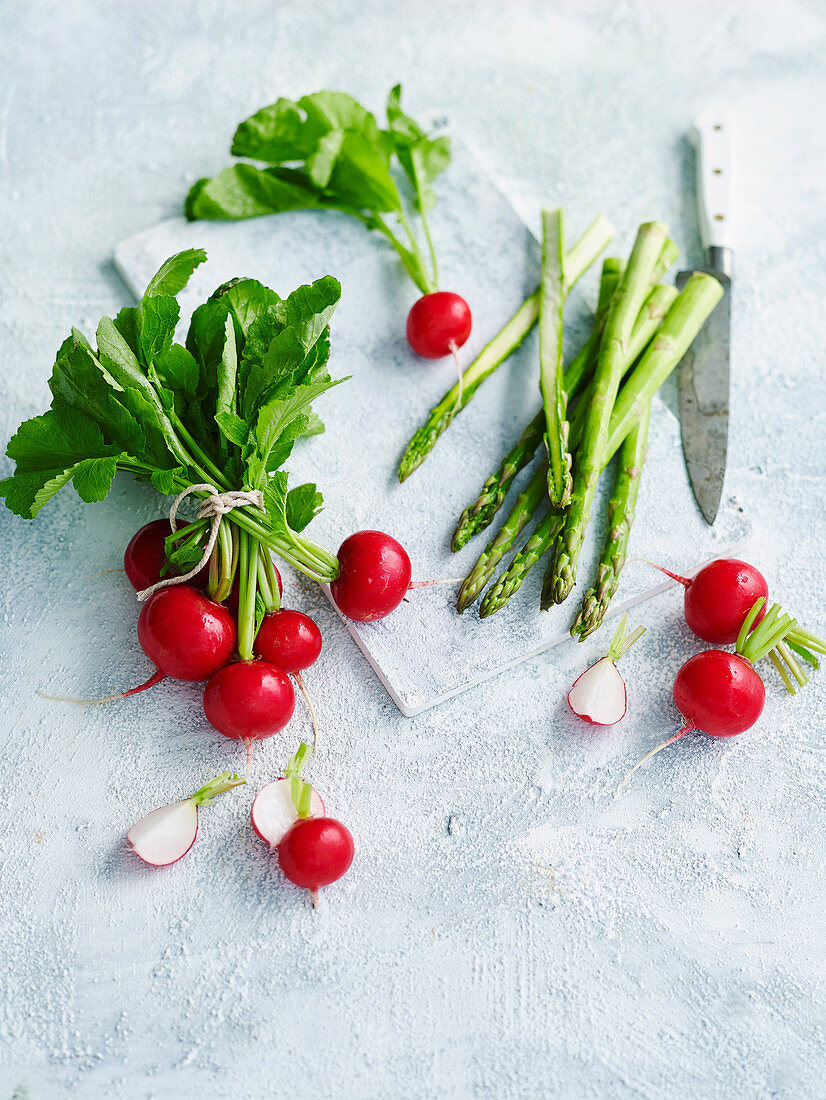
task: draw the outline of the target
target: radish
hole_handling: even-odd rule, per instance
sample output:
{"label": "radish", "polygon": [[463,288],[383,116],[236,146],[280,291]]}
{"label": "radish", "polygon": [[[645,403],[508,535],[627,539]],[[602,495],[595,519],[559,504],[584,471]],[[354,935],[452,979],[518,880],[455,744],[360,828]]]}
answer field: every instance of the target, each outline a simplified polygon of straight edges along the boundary
{"label": "radish", "polygon": [[[310,747],[303,742],[289,762],[283,777],[267,784],[259,790],[252,804],[250,815],[252,826],[257,835],[273,849],[277,847],[287,832],[298,819],[298,811],[296,803],[301,801],[301,786],[297,786],[296,781],[304,786],[301,776],[304,764],[311,753]],[[324,801],[311,786],[309,812],[312,817],[325,817]]]}
{"label": "radish", "polygon": [[336,881],[344,875],[352,864],[354,853],[354,845],[351,833],[341,822],[329,817],[300,817],[282,838],[278,848],[279,865],[286,877],[296,885],[310,890],[315,906],[318,889]]}
{"label": "radish", "polygon": [[687,624],[701,639],[716,645],[732,644],[736,641],[744,620],[757,599],[768,597],[768,585],[764,577],[754,566],[738,559],[718,559],[705,566],[692,578],[683,577],[653,563],[649,563],[685,588],[684,611]]}
{"label": "radish", "polygon": [[127,834],[127,840],[131,848],[144,862],[153,866],[167,866],[178,861],[190,850],[197,836],[199,820],[199,807],[208,804],[222,793],[244,784],[246,780],[226,770],[195,792],[187,799],[153,810],[130,828]]}
{"label": "radish", "polygon": [[[138,592],[157,584],[162,577],[162,571],[167,564],[165,541],[171,531],[169,519],[159,519],[145,524],[133,535],[124,552],[124,569],[131,584]],[[197,588],[205,590],[208,580],[208,566],[204,566],[202,570],[187,582]],[[177,571],[170,567],[168,575],[175,575]]]}
{"label": "radish", "polygon": [[204,709],[207,719],[213,727],[224,736],[243,741],[249,750],[252,741],[270,737],[286,726],[293,714],[295,702],[294,690],[288,676],[276,666],[262,660],[236,662],[218,670],[209,681],[204,693]]}
{"label": "radish", "polygon": [[375,530],[363,530],[350,535],[341,545],[338,552],[339,576],[331,584],[331,593],[336,604],[345,616],[360,622],[370,622],[384,618],[399,606],[411,585],[412,568],[409,557],[401,544],[389,535]]}
{"label": "radish", "polygon": [[642,625],[626,637],[628,615],[624,614],[621,618],[606,655],[591,666],[576,680],[568,695],[568,704],[575,715],[592,724],[608,726],[616,724],[624,717],[627,707],[627,696],[625,683],[615,663],[646,631]]}
{"label": "radish", "polygon": [[317,624],[308,616],[296,610],[281,609],[264,616],[254,644],[256,654],[287,673],[300,673],[314,664],[320,654],[322,646],[322,636]]}
{"label": "radish", "polygon": [[762,679],[753,667],[755,662],[765,656],[793,630],[796,624],[790,616],[783,614],[776,603],[756,626],[766,600],[762,597],[754,603],[740,629],[735,652],[713,649],[694,655],[678,671],[673,687],[674,701],[684,721],[677,733],[651,750],[625,776],[620,788],[624,787],[631,775],[654,755],[692,731],[698,730],[718,738],[739,735],[752,727],[760,717],[765,703],[765,689]]}
{"label": "radish", "polygon": [[157,592],[143,605],[138,621],[138,640],[147,657],[157,666],[157,671],[146,683],[122,694],[130,695],[154,685],[167,677],[185,681],[205,681],[228,663],[236,644],[236,627],[228,611],[187,584],[178,584]]}
{"label": "radish", "polygon": [[437,291],[426,294],[415,302],[408,315],[406,329],[407,339],[413,350],[423,357],[434,359],[444,357],[462,347],[470,335],[472,322],[471,311],[465,299],[453,292]]}
{"label": "radish", "polygon": [[310,746],[303,742],[288,763],[283,779],[266,785],[256,797],[251,812],[252,827],[260,837],[278,850],[279,864],[286,877],[293,883],[310,891],[315,907],[318,889],[335,881],[344,875],[352,863],[354,852],[353,838],[348,829],[337,820],[324,816],[324,805],[309,783],[302,779],[303,768],[311,753]]}

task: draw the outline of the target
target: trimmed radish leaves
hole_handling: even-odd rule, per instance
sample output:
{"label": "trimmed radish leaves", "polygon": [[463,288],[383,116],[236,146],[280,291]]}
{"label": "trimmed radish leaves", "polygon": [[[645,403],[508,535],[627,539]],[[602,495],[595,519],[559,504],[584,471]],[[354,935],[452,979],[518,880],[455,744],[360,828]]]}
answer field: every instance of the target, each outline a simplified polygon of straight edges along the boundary
{"label": "trimmed radish leaves", "polygon": [[[330,208],[349,214],[387,237],[419,290],[425,295],[437,289],[436,265],[425,217],[436,201],[432,183],[450,162],[450,142],[446,136],[431,138],[401,107],[401,85],[396,85],[390,92],[386,109],[388,129],[380,129],[375,117],[345,92],[321,91],[293,101],[285,98],[261,109],[237,127],[230,153],[267,164],[263,169],[247,163],[234,164],[212,179],[204,178],[193,184],[185,203],[186,217],[194,219],[243,219],[288,211]],[[427,261],[408,220],[409,205],[421,216],[430,255]]]}

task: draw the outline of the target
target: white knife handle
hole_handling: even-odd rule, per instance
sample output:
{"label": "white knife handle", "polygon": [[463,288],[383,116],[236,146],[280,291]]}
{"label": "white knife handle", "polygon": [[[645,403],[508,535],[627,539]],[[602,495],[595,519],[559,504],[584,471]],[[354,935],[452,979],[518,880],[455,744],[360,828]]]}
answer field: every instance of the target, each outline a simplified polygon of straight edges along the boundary
{"label": "white knife handle", "polygon": [[703,245],[706,250],[713,247],[733,249],[733,232],[731,207],[732,183],[731,117],[726,113],[711,110],[703,113],[694,124],[693,136],[697,151],[697,190],[700,232]]}

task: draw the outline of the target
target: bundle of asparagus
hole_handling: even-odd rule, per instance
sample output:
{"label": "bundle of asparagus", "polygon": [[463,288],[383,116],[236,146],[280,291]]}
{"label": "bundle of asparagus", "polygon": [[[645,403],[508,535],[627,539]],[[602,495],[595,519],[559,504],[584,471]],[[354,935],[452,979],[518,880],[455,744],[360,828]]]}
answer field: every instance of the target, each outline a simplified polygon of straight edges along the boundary
{"label": "bundle of asparagus", "polygon": [[[594,585],[587,591],[571,632],[582,640],[599,627],[615,592],[626,555],[646,452],[652,398],[681,359],[723,294],[719,282],[707,273],[694,273],[680,292],[660,280],[677,259],[678,250],[661,222],[641,224],[627,265],[612,257],[604,260],[592,334],[564,371],[562,359],[562,310],[571,279],[571,253],[565,255],[562,211],[544,212],[541,286],[468,368],[473,384],[460,407],[464,408],[481,382],[515,349],[538,319],[540,331],[540,388],[543,406],[458,521],[451,544],[455,552],[492,523],[520,471],[543,452],[527,485],[519,493],[508,516],[478,558],[459,591],[458,608],[461,614],[481,595],[503,557],[514,548],[521,533],[536,519],[534,529],[481,601],[480,616],[487,617],[503,607],[542,557],[549,556],[540,603],[543,609],[564,602],[574,586],[578,561],[601,472],[618,455],[607,533]],[[403,479],[424,460],[455,409],[448,393],[407,447],[398,476]]]}

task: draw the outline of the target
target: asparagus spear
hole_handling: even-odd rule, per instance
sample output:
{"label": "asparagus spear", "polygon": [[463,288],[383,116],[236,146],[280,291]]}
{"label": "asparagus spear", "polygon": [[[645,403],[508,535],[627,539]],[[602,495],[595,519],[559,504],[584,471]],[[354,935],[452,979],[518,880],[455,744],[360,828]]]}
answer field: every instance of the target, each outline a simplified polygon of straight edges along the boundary
{"label": "asparagus spear", "polygon": [[511,511],[497,534],[488,544],[463,582],[458,594],[457,607],[460,614],[475,601],[492,575],[495,568],[504,555],[514,546],[517,538],[541,503],[547,496],[547,465],[543,462],[537,469],[527,486],[518,495]]}
{"label": "asparagus spear", "polygon": [[601,341],[599,355],[581,444],[577,453],[576,471],[571,501],[548,581],[548,594],[553,602],[560,603],[567,597],[575,582],[577,564],[600,472],[604,463],[610,420],[620,383],[634,324],[647,295],[652,274],[667,237],[666,227],[657,221],[640,226],[629,261],[613,299]]}
{"label": "asparagus spear", "polygon": [[712,275],[702,272],[694,272],[671,304],[656,334],[620,392],[611,415],[606,451],[609,455],[613,454],[638,420],[645,405],[656,393],[683,357],[699,331],[722,297],[723,287]]}
{"label": "asparagus spear", "polygon": [[[504,501],[516,476],[531,460],[541,442],[545,411],[541,409],[526,428],[515,447],[506,455],[495,474],[486,481],[477,500],[464,511],[455,530],[451,544],[453,551],[461,549],[470,539],[489,525]],[[630,368],[651,340],[677,294],[676,289],[669,285],[661,285],[654,288],[643,306],[634,329],[625,369]],[[573,449],[581,431],[587,404],[581,401],[571,421],[571,440]],[[566,382],[574,376],[576,362],[582,355],[581,351],[564,375]],[[577,382],[589,377],[587,372],[577,375]],[[618,281],[620,273],[617,269],[614,273]],[[582,351],[588,347],[587,342]]]}
{"label": "asparagus spear", "polygon": [[[619,583],[619,577],[626,560],[629,537],[634,518],[642,471],[646,455],[651,413],[651,401],[645,404],[637,425],[626,437],[620,448],[615,488],[608,506],[609,529],[598,568],[596,584],[589,590],[571,630],[571,634],[583,640],[600,626]],[[545,594],[543,586],[542,605],[545,610]]]}
{"label": "asparagus spear", "polygon": [[[541,409],[527,426],[514,447],[505,457],[497,470],[485,483],[476,501],[463,511],[452,538],[451,547],[454,552],[463,548],[470,539],[488,526],[504,501],[516,476],[532,459],[541,441],[545,424],[545,410]],[[571,397],[589,376],[598,344],[598,335],[622,270],[622,261],[607,257],[603,263],[594,328],[594,332],[566,370],[564,378],[567,392]]]}
{"label": "asparagus spear", "polygon": [[[539,291],[537,290],[521,306],[500,332],[487,344],[464,372],[461,385],[458,381],[431,411],[426,422],[411,438],[399,465],[398,476],[400,481],[405,480],[425,459],[456,413],[465,408],[483,382],[522,342],[536,323],[539,311]],[[600,216],[592,224],[566,257],[564,267],[566,288],[570,289],[611,240],[614,230],[606,218]]]}
{"label": "asparagus spear", "polygon": [[563,309],[565,300],[564,259],[564,217],[561,209],[542,211],[543,241],[540,291],[539,324],[540,389],[542,397],[545,421],[543,437],[548,458],[548,494],[552,505],[562,508],[566,505],[572,489],[571,456],[568,450],[569,425],[566,418],[566,399],[563,366]]}
{"label": "asparagus spear", "polygon": [[488,617],[502,608],[519,588],[532,568],[547,551],[553,543],[564,523],[564,515],[551,508],[539,523],[522,548],[513,558],[508,568],[486,594],[480,606],[480,618]]}
{"label": "asparagus spear", "polygon": [[[696,272],[689,279],[680,294],[675,297],[662,322],[661,328],[626,381],[611,417],[604,464],[608,464],[624,440],[635,427],[654,395],[680,361],[696,335],[723,295],[722,287],[713,276]],[[792,635],[794,640],[826,654],[826,644],[798,629]],[[572,421],[572,438],[576,449],[582,422],[575,416]],[[542,550],[543,554],[549,549],[553,541],[550,537]],[[494,610],[498,610],[507,601],[501,601]]]}

